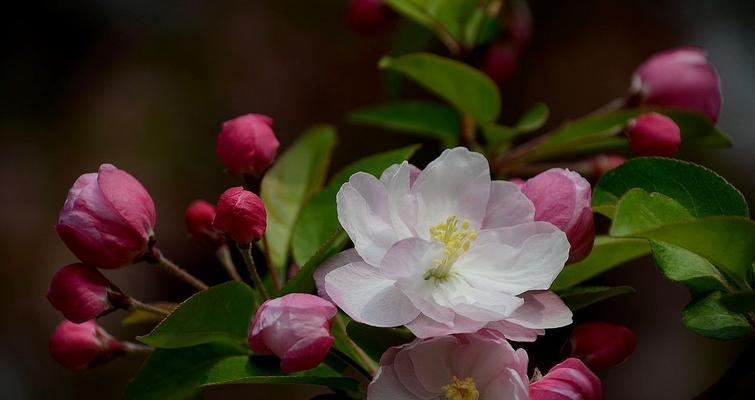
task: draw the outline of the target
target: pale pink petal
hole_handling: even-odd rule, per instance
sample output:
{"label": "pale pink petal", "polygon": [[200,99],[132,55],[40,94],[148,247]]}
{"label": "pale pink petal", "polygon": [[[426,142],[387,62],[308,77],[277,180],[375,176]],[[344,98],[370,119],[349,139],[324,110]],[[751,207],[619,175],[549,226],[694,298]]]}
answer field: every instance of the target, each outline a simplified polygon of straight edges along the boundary
{"label": "pale pink petal", "polygon": [[414,395],[405,388],[400,381],[396,372],[392,366],[381,366],[377,372],[373,380],[368,388],[367,400],[424,400]]}
{"label": "pale pink petal", "polygon": [[509,322],[505,320],[489,322],[484,329],[494,331],[496,335],[512,341],[521,342],[532,342],[536,341],[537,337],[545,334],[545,330],[541,329],[527,328],[517,324]]}
{"label": "pale pink petal", "polygon": [[510,294],[488,290],[481,290],[471,286],[467,281],[457,276],[452,275],[447,281],[438,286],[434,294],[434,298],[438,304],[452,309],[460,315],[473,320],[482,321],[500,320],[507,317],[523,304],[523,299]]}
{"label": "pale pink petal", "polygon": [[512,315],[507,318],[507,321],[518,324],[526,328],[547,329],[562,327],[572,323],[572,312],[564,303],[559,296],[552,292],[548,291],[534,291],[523,294],[524,305],[516,310]]}
{"label": "pale pink petal", "polygon": [[363,261],[354,248],[351,248],[343,251],[329,258],[314,270],[313,276],[316,286],[318,295],[327,300],[332,301],[325,290],[325,276],[333,270],[354,262],[358,262]]}
{"label": "pale pink petal", "polygon": [[398,237],[401,238],[416,236],[417,214],[417,201],[415,196],[411,193],[412,179],[412,175],[416,176],[419,172],[417,168],[405,161],[401,164],[395,164],[396,168],[391,175],[386,170],[380,180],[384,183],[388,196],[388,206],[390,219]]}
{"label": "pale pink petal", "polygon": [[486,322],[475,321],[457,314],[449,326],[434,320],[424,315],[420,314],[420,316],[405,326],[416,336],[420,338],[428,338],[458,333],[470,333],[478,331],[485,326]]}
{"label": "pale pink petal", "polygon": [[490,195],[481,229],[488,229],[512,226],[534,221],[535,208],[532,203],[522,192],[519,186],[515,183],[503,181],[492,181],[491,186]]}
{"label": "pale pink petal", "polygon": [[[436,393],[440,393],[440,388],[450,382],[453,375],[453,371],[452,364],[454,361],[452,357],[453,350],[458,346],[458,338],[451,336],[445,336],[426,341],[417,341],[408,346],[406,350],[415,367],[414,371],[418,380],[427,391]],[[399,360],[398,354],[395,360]]]}

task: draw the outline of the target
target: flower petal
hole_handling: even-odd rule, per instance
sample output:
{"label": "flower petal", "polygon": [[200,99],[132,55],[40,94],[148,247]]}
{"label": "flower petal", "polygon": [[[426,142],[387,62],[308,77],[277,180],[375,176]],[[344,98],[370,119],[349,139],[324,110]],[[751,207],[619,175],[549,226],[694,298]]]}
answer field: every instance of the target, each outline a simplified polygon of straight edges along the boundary
{"label": "flower petal", "polygon": [[491,185],[490,195],[481,229],[488,229],[512,226],[534,221],[535,209],[533,204],[522,192],[519,186],[514,183],[505,181],[493,181]]}
{"label": "flower petal", "polygon": [[325,276],[330,272],[336,269],[351,263],[363,261],[363,260],[359,255],[354,248],[351,248],[343,251],[329,258],[314,270],[313,276],[316,286],[318,295],[327,300],[332,301],[325,290]]}
{"label": "flower petal", "polygon": [[572,323],[572,312],[564,303],[559,296],[550,291],[535,291],[526,293],[522,296],[524,300],[524,305],[516,310],[511,316],[507,318],[507,321],[529,328],[544,329],[563,327]]}
{"label": "flower petal", "polygon": [[381,177],[381,182],[384,183],[388,196],[388,207],[390,219],[398,237],[401,238],[416,236],[417,212],[417,201],[415,196],[411,192],[412,182],[420,172],[418,168],[405,161],[401,164],[396,164],[390,168],[395,167],[391,174],[387,169]]}
{"label": "flower petal", "polygon": [[420,338],[428,338],[459,333],[470,333],[478,331],[485,326],[486,322],[475,321],[457,314],[450,325],[444,324],[422,314],[405,326],[416,336]]}

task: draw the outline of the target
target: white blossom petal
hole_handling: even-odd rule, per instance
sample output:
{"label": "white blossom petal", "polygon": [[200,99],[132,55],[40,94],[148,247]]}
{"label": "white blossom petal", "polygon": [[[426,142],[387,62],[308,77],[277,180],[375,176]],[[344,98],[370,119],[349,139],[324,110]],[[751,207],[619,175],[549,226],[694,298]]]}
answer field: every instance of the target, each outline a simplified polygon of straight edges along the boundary
{"label": "white blossom petal", "polygon": [[318,294],[321,297],[332,302],[332,299],[327,295],[327,291],[325,289],[325,276],[330,272],[336,269],[351,263],[364,261],[359,255],[354,248],[351,248],[343,251],[329,258],[325,261],[314,271],[313,276],[316,286]]}
{"label": "white blossom petal", "polygon": [[491,186],[490,196],[481,229],[489,229],[512,226],[534,221],[535,209],[533,203],[523,194],[519,186],[513,183],[505,181],[492,181]]}

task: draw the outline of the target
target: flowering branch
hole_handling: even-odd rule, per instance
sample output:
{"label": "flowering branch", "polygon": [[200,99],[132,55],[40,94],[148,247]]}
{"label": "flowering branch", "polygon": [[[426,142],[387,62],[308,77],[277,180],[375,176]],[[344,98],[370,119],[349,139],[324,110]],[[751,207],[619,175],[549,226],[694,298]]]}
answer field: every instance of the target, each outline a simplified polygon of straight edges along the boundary
{"label": "flowering branch", "polygon": [[146,258],[148,262],[155,264],[163,270],[184,281],[198,290],[207,290],[209,286],[180,267],[179,266],[163,256],[160,250],[153,246],[150,252]]}
{"label": "flowering branch", "polygon": [[241,282],[242,280],[241,276],[239,275],[235,265],[233,262],[231,254],[228,245],[224,243],[217,248],[216,252],[216,256],[220,263],[228,273],[231,278],[236,281]]}
{"label": "flowering branch", "polygon": [[256,269],[255,263],[252,256],[252,245],[237,245],[237,246],[242,255],[245,262],[247,268],[254,283],[264,300],[268,300],[270,298],[266,290],[263,282],[259,274]]}

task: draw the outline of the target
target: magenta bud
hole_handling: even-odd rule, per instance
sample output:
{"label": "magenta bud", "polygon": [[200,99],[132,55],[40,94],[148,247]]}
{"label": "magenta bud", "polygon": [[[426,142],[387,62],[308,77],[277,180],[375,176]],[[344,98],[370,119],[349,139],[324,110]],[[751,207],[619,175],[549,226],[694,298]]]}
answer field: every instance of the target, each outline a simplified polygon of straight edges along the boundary
{"label": "magenta bud", "polygon": [[274,161],[279,147],[279,143],[271,127],[273,120],[268,116],[257,114],[246,114],[230,120],[223,123],[221,132],[216,140],[216,154],[231,174],[236,175],[250,174],[259,178]]}
{"label": "magenta bud", "polygon": [[262,238],[266,228],[266,213],[264,205],[261,199],[255,194],[240,187],[234,187],[225,191],[219,198],[216,209],[216,215],[212,226],[217,230],[226,234],[233,240],[239,244],[245,245],[258,240]]}
{"label": "magenta bud", "polygon": [[89,173],[80,176],[70,189],[56,226],[57,233],[70,250],[84,263],[105,269],[117,268],[134,263],[147,252],[156,221],[155,206],[148,192],[134,177],[110,164],[102,164],[97,173]]}
{"label": "magenta bud", "polygon": [[571,347],[571,356],[579,358],[593,369],[606,369],[611,368],[623,362],[634,352],[637,342],[637,337],[630,329],[624,326],[600,322],[581,323],[575,327],[569,339]]}
{"label": "magenta bud", "polygon": [[90,320],[80,324],[64,321],[59,324],[50,338],[49,343],[49,351],[52,357],[65,368],[73,370],[84,370],[102,364],[126,353],[126,347],[120,342],[111,336],[94,322]]}
{"label": "magenta bud", "polygon": [[519,50],[513,43],[501,41],[499,41],[490,45],[485,56],[482,70],[494,81],[500,85],[511,79],[517,71],[519,62]]}
{"label": "magenta bud", "polygon": [[222,243],[222,236],[213,228],[213,223],[216,213],[214,205],[204,200],[198,199],[190,203],[185,212],[185,219],[188,231],[193,237],[204,239],[212,243]]}
{"label": "magenta bud", "polygon": [[602,389],[602,384],[599,378],[581,361],[575,358],[570,358],[552,367],[546,375],[529,386],[529,396],[530,400],[602,400],[603,396]]}
{"label": "magenta bud", "polygon": [[330,332],[331,320],[337,313],[336,307],[328,301],[313,295],[297,293],[292,293],[263,303],[256,314],[249,332],[248,344],[253,351],[264,354],[274,354],[281,359],[281,369],[285,372],[294,372],[314,368],[323,362],[334,340]]}
{"label": "magenta bud", "polygon": [[629,139],[631,147],[636,154],[646,156],[663,156],[668,157],[672,156],[676,153],[681,142],[681,138],[680,129],[672,119],[661,114],[651,112],[639,116],[628,124],[626,133]]}
{"label": "magenta bud", "polygon": [[597,176],[601,176],[607,172],[619,166],[625,162],[626,158],[622,156],[618,155],[612,155],[600,154],[588,160],[591,174]]}
{"label": "magenta bud", "polygon": [[383,4],[383,0],[350,0],[347,5],[346,16],[347,24],[352,31],[361,34],[371,34],[379,31],[386,27],[390,19],[390,10]]}
{"label": "magenta bud", "polygon": [[128,307],[128,298],[113,284],[95,268],[84,264],[77,263],[61,267],[53,277],[47,293],[47,298],[54,308],[62,312],[65,318],[75,323],[82,323],[106,314],[117,308]]}
{"label": "magenta bud", "polygon": [[692,47],[680,47],[663,51],[655,54],[638,67],[634,73],[631,90],[632,96],[638,96],[641,104],[661,107],[680,108],[705,114],[711,121],[716,122],[718,118],[722,101],[719,75],[713,65],[708,61],[704,49]]}
{"label": "magenta bud", "polygon": [[588,256],[592,248],[595,236],[595,230],[591,205],[591,187],[588,181],[575,172],[558,168],[553,168],[527,180],[522,187],[522,191],[533,203],[535,207],[535,220],[549,222],[565,232],[571,246],[569,260],[573,262],[580,260]]}

